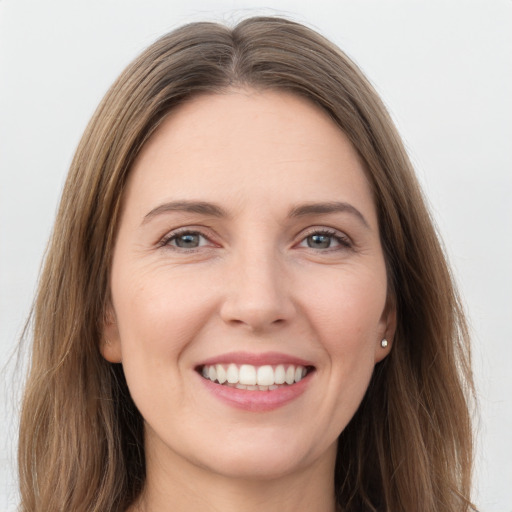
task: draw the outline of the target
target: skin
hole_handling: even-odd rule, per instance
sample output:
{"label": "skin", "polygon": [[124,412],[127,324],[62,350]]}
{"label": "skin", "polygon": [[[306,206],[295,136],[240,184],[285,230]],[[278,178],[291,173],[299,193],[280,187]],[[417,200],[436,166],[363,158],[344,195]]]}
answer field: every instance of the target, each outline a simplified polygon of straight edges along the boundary
{"label": "skin", "polygon": [[[283,92],[231,90],[223,94],[198,96],[172,112],[144,147],[130,174],[114,254],[111,278],[112,304],[104,330],[103,357],[112,362],[122,362],[132,396],[144,419],[148,476],[143,496],[132,510],[164,511],[278,511],[335,510],[333,480],[337,438],[353,416],[366,391],[375,364],[390,352],[395,325],[395,312],[388,302],[386,273],[374,202],[360,159],[347,138],[323,111],[304,99]],[[257,354],[273,351],[307,360],[315,366],[301,395],[277,409],[260,412],[240,409],[217,399],[205,386],[196,369],[202,360],[235,351]],[[198,201],[217,204],[227,215],[157,208],[171,201]],[[289,216],[293,209],[305,204],[343,202],[351,206],[343,211]],[[195,248],[179,248],[176,230],[202,233]],[[380,347],[383,337],[390,341],[386,348]]]}

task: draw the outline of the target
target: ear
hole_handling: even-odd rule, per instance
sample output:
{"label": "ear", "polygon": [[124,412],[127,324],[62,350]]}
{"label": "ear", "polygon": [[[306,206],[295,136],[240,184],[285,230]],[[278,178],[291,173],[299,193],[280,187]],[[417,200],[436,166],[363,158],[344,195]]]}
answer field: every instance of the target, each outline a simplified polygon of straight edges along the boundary
{"label": "ear", "polygon": [[102,333],[102,337],[100,341],[100,352],[106,360],[112,363],[122,363],[122,352],[119,331],[114,311],[112,306],[108,306],[103,323]]}
{"label": "ear", "polygon": [[[382,361],[390,352],[393,344],[393,340],[395,335],[397,318],[396,311],[396,304],[394,298],[389,297],[381,319],[379,333],[375,348],[375,363]],[[382,340],[387,340],[386,346],[383,346]]]}

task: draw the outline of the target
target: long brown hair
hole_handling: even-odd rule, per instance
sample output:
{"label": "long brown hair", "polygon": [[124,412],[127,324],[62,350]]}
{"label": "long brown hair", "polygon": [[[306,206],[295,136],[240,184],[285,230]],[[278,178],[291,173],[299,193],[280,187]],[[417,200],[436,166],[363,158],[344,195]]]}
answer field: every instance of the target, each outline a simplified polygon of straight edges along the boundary
{"label": "long brown hair", "polygon": [[397,306],[398,324],[391,354],[377,365],[365,398],[353,419],[340,436],[335,478],[337,501],[344,511],[445,512],[468,511],[472,462],[472,435],[468,401],[473,391],[467,327],[450,271],[402,142],[377,94],[356,66],[333,44],[304,26],[281,18],[247,18],[232,29],[213,23],[191,23],[157,40],[123,72],[104,98],[88,126],[72,162],[46,258],[33,313],[33,349],[22,409],[19,450],[21,512],[64,510],[76,512],[124,511],[139,496],[145,481],[143,422],[129,395],[121,366],[108,363],[98,352],[109,295],[109,273],[124,186],[135,156],[168,113],[178,104],[200,93],[221,93],[233,85],[285,91],[305,97],[321,107],[347,135],[362,158],[374,194],[392,298]]}

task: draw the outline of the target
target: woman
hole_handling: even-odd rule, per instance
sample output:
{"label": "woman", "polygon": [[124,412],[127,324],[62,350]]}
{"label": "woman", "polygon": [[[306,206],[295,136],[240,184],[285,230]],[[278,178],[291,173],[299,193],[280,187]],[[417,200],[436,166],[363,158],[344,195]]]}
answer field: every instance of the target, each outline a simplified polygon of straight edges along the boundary
{"label": "woman", "polygon": [[332,44],[303,26],[277,18],[251,18],[231,29],[211,23],[190,24],[160,39],[129,66],[106,95],[88,127],[72,163],[50,245],[34,312],[34,348],[21,419],[19,459],[23,511],[227,510],[468,511],[473,444],[467,398],[472,389],[467,328],[447,264],[403,146],[380,100],[356,66]]}

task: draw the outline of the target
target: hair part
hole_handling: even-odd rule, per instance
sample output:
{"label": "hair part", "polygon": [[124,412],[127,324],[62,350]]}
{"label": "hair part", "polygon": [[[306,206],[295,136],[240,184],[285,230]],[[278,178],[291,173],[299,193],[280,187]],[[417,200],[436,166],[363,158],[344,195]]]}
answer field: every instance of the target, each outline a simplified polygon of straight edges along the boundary
{"label": "hair part", "polygon": [[284,91],[307,98],[326,112],[346,135],[361,156],[375,200],[391,295],[397,310],[397,329],[390,356],[376,366],[368,391],[358,411],[340,437],[335,477],[337,500],[345,512],[376,511],[460,512],[471,509],[472,432],[468,402],[473,392],[467,327],[454,282],[403,144],[382,102],[361,72],[337,47],[307,27],[279,18],[256,17],[243,21],[231,29],[214,23],[194,23],[178,29],[156,41],[125,70],[105,96],[84,133],[69,172],[49,246],[33,312],[33,352],[22,408],[19,451],[21,511],[72,510],[76,512],[123,511],[139,497],[145,482],[143,421],[129,394],[122,368],[103,359],[99,350],[109,297],[109,273],[126,180],[139,151],[174,107],[200,94],[221,94],[234,87]]}

